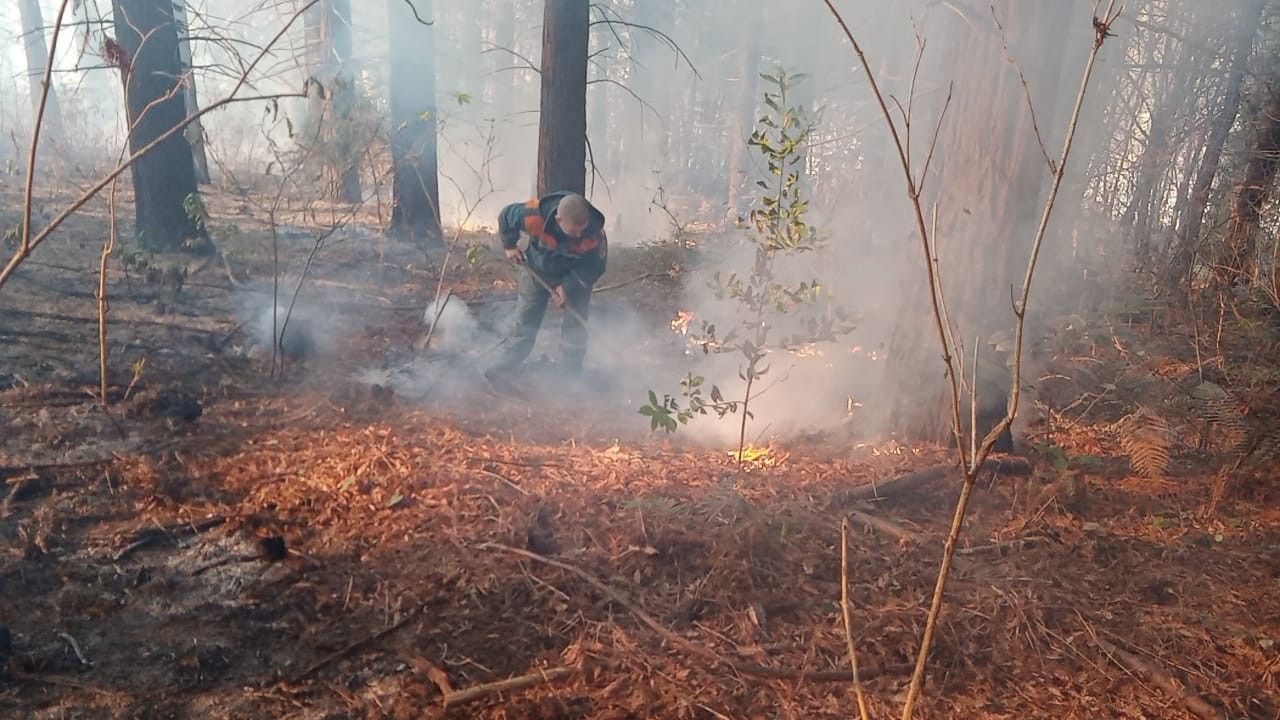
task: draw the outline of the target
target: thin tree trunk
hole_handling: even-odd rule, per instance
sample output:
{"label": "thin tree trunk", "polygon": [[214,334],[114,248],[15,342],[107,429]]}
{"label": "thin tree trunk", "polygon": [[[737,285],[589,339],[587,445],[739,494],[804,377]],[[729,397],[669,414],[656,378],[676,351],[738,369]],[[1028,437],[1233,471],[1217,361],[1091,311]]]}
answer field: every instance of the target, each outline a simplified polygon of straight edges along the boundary
{"label": "thin tree trunk", "polygon": [[519,71],[510,69],[517,60],[507,51],[515,49],[515,10],[510,2],[491,0],[489,9],[490,17],[491,47],[485,47],[487,60],[486,65],[489,74],[486,81],[490,101],[495,119],[499,122],[506,120],[511,116],[516,92],[516,78]]}
{"label": "thin tree trunk", "polygon": [[[648,106],[639,112],[636,130],[640,141],[634,145],[639,149],[638,155],[644,159],[644,167],[640,168],[645,176],[662,167],[672,155],[669,151],[669,144],[676,122],[672,110],[675,83],[670,80],[678,65],[669,48],[643,30],[635,32],[635,53],[633,67],[633,90]],[[676,20],[674,3],[651,1],[637,3],[634,10],[636,23],[667,33],[673,32]]]}
{"label": "thin tree trunk", "polygon": [[329,127],[341,137],[345,135],[349,139],[338,142],[338,161],[339,187],[342,199],[353,204],[361,201],[362,195],[360,172],[360,152],[351,141],[349,128],[353,120],[348,111],[355,106],[356,90],[349,66],[352,55],[352,25],[351,0],[329,0],[328,27],[332,85],[331,102],[336,108],[329,119]]}
{"label": "thin tree trunk", "polygon": [[737,86],[735,111],[731,116],[731,128],[726,197],[726,216],[730,223],[735,222],[743,212],[742,201],[748,145],[747,140],[754,127],[756,119],[758,79],[760,56],[760,35],[763,13],[763,5],[748,1],[741,9],[749,14],[743,33],[737,60]]}
{"label": "thin tree trunk", "polygon": [[1196,174],[1189,200],[1184,207],[1178,243],[1173,255],[1168,274],[1168,287],[1173,288],[1187,287],[1212,189],[1220,167],[1223,151],[1240,109],[1244,76],[1267,0],[1252,0],[1241,15],[1230,70],[1226,80],[1226,90],[1218,112],[1213,121],[1203,157]]}
{"label": "thin tree trunk", "polygon": [[[438,244],[441,238],[439,201],[437,143],[437,108],[435,86],[435,53],[434,28],[418,21],[402,0],[387,0],[390,55],[390,97],[393,133],[391,145],[394,166],[391,232],[428,244]],[[433,17],[432,0],[416,0],[417,14],[426,20]]]}
{"label": "thin tree trunk", "polygon": [[[113,0],[114,30],[125,62],[122,68],[128,121],[132,130],[129,135],[130,149],[135,153],[185,120],[186,110],[182,92],[179,87],[178,40],[171,0]],[[186,200],[197,193],[195,169],[190,145],[182,133],[175,133],[134,164],[136,233],[145,246],[163,250],[211,250],[206,232],[186,206]]]}
{"label": "thin tree trunk", "polygon": [[1235,187],[1231,205],[1231,216],[1223,241],[1224,259],[1217,275],[1220,285],[1228,285],[1239,279],[1253,277],[1257,271],[1257,250],[1263,207],[1270,194],[1280,167],[1280,71],[1269,78],[1265,102],[1259,113],[1259,124],[1253,150],[1245,167],[1241,181]]}
{"label": "thin tree trunk", "polygon": [[[186,111],[189,117],[200,112],[193,69],[189,27],[187,20],[187,10],[185,2],[174,2],[174,13],[179,39],[179,63],[183,79]],[[190,123],[184,131],[191,145],[198,184],[208,184],[211,179],[205,147],[202,121],[198,118]]]}
{"label": "thin tree trunk", "polygon": [[544,13],[537,191],[539,195],[564,190],[585,193],[586,135],[586,91],[589,27],[589,0],[546,0]]}
{"label": "thin tree trunk", "polygon": [[[19,0],[20,21],[23,33],[32,110],[31,116],[34,120],[43,89],[43,77],[50,61],[46,44],[44,24],[39,0]],[[56,145],[64,140],[64,127],[56,90],[51,87],[48,93],[43,121],[42,133]]]}

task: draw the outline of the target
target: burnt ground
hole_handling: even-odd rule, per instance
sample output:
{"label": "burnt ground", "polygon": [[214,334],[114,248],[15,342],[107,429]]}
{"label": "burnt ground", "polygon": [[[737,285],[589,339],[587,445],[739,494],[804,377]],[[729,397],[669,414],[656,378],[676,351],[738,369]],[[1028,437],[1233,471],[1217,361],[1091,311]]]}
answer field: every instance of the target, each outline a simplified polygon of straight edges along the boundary
{"label": "burnt ground", "polygon": [[[866,486],[946,462],[947,450],[830,437],[775,444],[746,468],[721,450],[649,433],[634,412],[608,412],[568,395],[433,394],[411,399],[389,387],[359,381],[371,368],[388,373],[411,359],[433,278],[431,260],[364,230],[343,230],[319,254],[307,287],[326,289],[306,320],[330,328],[316,354],[273,379],[240,298],[271,276],[263,229],[242,217],[242,232],[222,239],[229,266],[153,257],[153,266],[189,269],[180,291],[137,268],[111,273],[111,404],[98,406],[94,275],[103,222],[87,214],[49,243],[0,294],[0,622],[1,716],[40,718],[669,718],[836,718],[855,714],[851,685],[819,674],[847,668],[840,610],[840,523],[851,516],[849,581],[854,630],[873,716],[897,714],[958,487],[945,471],[866,503]],[[975,493],[936,642],[920,717],[1185,718],[1197,697],[1222,718],[1280,718],[1280,521],[1274,472],[1242,465],[1230,496],[1208,509],[1221,463],[1191,447],[1179,452],[1165,477],[1137,477],[1119,452],[1104,406],[1093,403],[1088,417],[1055,430],[1054,442],[1087,461],[1065,467],[1029,448],[1030,471],[988,473]],[[605,286],[647,277],[601,294],[600,308],[632,307],[661,327],[674,315],[679,294],[669,250],[616,252]],[[512,300],[511,276],[490,261],[451,279],[482,320],[500,317]],[[525,685],[443,705],[443,696],[521,675]],[[305,228],[281,237],[294,269],[312,245]]]}

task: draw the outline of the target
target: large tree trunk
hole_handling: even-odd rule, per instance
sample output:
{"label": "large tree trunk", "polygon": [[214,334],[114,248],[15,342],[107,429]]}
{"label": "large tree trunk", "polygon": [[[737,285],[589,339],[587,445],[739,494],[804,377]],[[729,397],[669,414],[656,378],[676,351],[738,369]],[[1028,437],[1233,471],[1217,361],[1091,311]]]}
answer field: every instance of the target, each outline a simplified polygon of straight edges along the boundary
{"label": "large tree trunk", "polygon": [[[988,338],[997,331],[1012,329],[1014,319],[1010,306],[1010,286],[1020,286],[1048,175],[1016,67],[1006,60],[1001,34],[986,27],[947,27],[957,36],[952,50],[934,59],[943,64],[934,70],[955,81],[954,93],[932,173],[926,183],[926,209],[938,203],[937,239],[944,295],[967,361],[971,360],[975,337]],[[938,338],[929,303],[919,239],[913,237],[908,251],[918,275],[903,305],[890,346],[887,390],[891,425],[912,439],[941,441],[950,435],[950,402],[944,378]],[[994,4],[1012,53],[1029,79],[1050,78],[1030,86],[1035,115],[1047,147],[1056,147],[1060,133],[1059,107],[1069,104],[1056,86],[1057,69],[1064,60],[1068,23],[1089,23],[1088,13],[1073,12],[1074,5],[1056,0],[1000,0]]]}
{"label": "large tree trunk", "polygon": [[[426,244],[437,244],[441,239],[437,154],[437,120],[434,28],[418,21],[403,0],[387,0],[390,55],[390,98],[393,132],[391,146],[394,168],[391,231]],[[416,0],[417,13],[426,20],[432,17],[432,0]]]}
{"label": "large tree trunk", "polygon": [[[187,21],[187,10],[185,2],[175,2],[173,6],[175,19],[179,36],[179,61],[183,80],[186,111],[189,117],[197,114],[199,110],[192,60],[189,27]],[[185,133],[191,145],[198,184],[208,184],[211,180],[205,147],[203,129],[201,120],[197,118],[187,126]]]}
{"label": "large tree trunk", "polygon": [[1213,120],[1202,160],[1197,171],[1188,202],[1183,209],[1183,217],[1180,223],[1181,230],[1168,272],[1168,286],[1175,289],[1188,288],[1189,278],[1214,183],[1220,167],[1223,151],[1240,109],[1244,76],[1258,31],[1262,14],[1268,0],[1251,0],[1240,16],[1236,33],[1236,41],[1223,99]]}
{"label": "large tree trunk", "polygon": [[[136,153],[186,120],[185,102],[180,87],[178,40],[171,0],[113,0],[114,27],[123,58],[122,72],[131,151]],[[195,169],[190,145],[181,132],[175,132],[133,164],[135,199],[136,233],[144,245],[158,250],[208,250],[212,247],[203,228],[186,206],[186,200],[197,192]]]}
{"label": "large tree trunk", "polygon": [[589,29],[589,0],[546,0],[543,36],[537,191],[539,195],[557,191],[585,192],[586,139],[586,90]]}
{"label": "large tree trunk", "polygon": [[1257,249],[1263,208],[1275,183],[1280,162],[1280,71],[1271,75],[1264,91],[1265,99],[1258,115],[1258,130],[1253,150],[1245,167],[1242,179],[1235,187],[1231,204],[1231,215],[1223,241],[1224,259],[1218,271],[1218,280],[1221,285],[1227,285],[1243,278],[1253,277],[1257,270]]}
{"label": "large tree trunk", "polygon": [[742,35],[737,60],[737,70],[736,102],[731,119],[731,128],[726,196],[727,200],[726,217],[732,223],[743,213],[742,192],[746,180],[745,170],[748,138],[754,128],[756,120],[758,78],[760,58],[760,34],[764,6],[747,0],[740,9],[749,14]]}
{"label": "large tree trunk", "polygon": [[[33,122],[43,89],[43,80],[49,61],[44,26],[39,0],[19,0],[20,21],[22,26],[32,107]],[[42,132],[55,144],[59,143],[65,138],[62,118],[55,88],[49,87],[42,127]]]}

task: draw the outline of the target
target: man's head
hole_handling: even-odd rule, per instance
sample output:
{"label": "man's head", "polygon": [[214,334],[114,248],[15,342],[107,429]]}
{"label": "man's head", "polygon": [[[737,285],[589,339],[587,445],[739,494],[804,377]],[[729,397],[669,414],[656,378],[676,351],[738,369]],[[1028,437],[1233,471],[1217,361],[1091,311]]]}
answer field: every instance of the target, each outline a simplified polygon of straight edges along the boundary
{"label": "man's head", "polygon": [[571,238],[581,238],[586,231],[589,221],[589,205],[583,196],[575,193],[571,193],[562,197],[558,204],[556,212],[556,221],[561,230]]}

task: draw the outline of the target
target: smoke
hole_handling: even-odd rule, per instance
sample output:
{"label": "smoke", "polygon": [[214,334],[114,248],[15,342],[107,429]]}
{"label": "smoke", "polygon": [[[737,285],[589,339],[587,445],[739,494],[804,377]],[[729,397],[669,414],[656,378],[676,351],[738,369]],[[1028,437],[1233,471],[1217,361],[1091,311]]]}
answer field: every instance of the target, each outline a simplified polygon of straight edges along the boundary
{"label": "smoke", "polygon": [[[823,113],[799,167],[811,202],[808,218],[827,237],[824,251],[781,261],[778,270],[786,282],[817,280],[857,321],[851,333],[790,352],[771,353],[747,439],[834,429],[873,434],[885,430],[888,406],[930,397],[885,397],[886,370],[920,363],[921,387],[937,385],[943,370],[932,344],[916,358],[890,355],[904,327],[929,324],[929,315],[904,313],[926,306],[925,262],[891,138],[859,64],[822,3],[775,4],[738,0],[685,4],[621,0],[594,14],[587,107],[590,148],[588,195],[609,217],[610,242],[616,249],[667,240],[682,228],[712,253],[682,276],[682,293],[641,308],[604,292],[593,300],[588,378],[576,401],[616,409],[618,424],[644,422],[634,412],[650,391],[677,394],[680,377],[699,374],[733,400],[742,396],[741,356],[703,352],[669,324],[682,309],[724,331],[743,327],[741,308],[712,289],[713,272],[745,274],[753,261],[751,244],[709,240],[707,231],[748,210],[767,168],[745,140],[766,110],[760,76],[781,66],[807,75],[788,101]],[[942,285],[955,304],[958,336],[968,351],[994,327],[1011,326],[1010,286],[1020,282],[1048,179],[1041,152],[1056,155],[1092,33],[1089,3],[1009,0],[994,3],[848,0],[838,4],[861,42],[898,123],[911,116],[911,132],[903,134],[931,224],[936,219]],[[500,207],[532,197],[537,163],[541,2],[434,4],[441,205],[444,224],[493,230]],[[1030,316],[1032,335],[1101,294],[1099,276],[1124,262],[1108,239],[1129,231],[1115,208],[1132,204],[1131,167],[1142,166],[1130,140],[1148,131],[1159,107],[1132,122],[1091,96],[1041,261]],[[369,372],[366,379],[392,385],[409,397],[472,403],[486,391],[478,370],[495,356],[511,312],[511,301],[466,302],[453,296],[443,308],[429,344]],[[1129,83],[1131,98],[1146,98],[1185,48],[1218,47],[1240,5],[1171,2],[1135,7],[1104,50],[1094,81],[1101,88]],[[118,75],[94,56],[102,38],[70,30],[54,59],[54,84],[72,138],[59,150],[87,168],[115,157],[125,134]],[[251,0],[201,0],[191,4],[194,80],[202,103],[214,102],[232,90],[245,48],[265,44],[293,12],[289,5]],[[267,160],[298,146],[293,127],[306,113],[307,100],[291,99],[265,109],[262,103],[230,105],[204,122],[216,182],[265,176]],[[320,357],[341,355],[343,335],[360,327],[361,315],[341,298],[305,288],[287,323],[286,351]],[[388,57],[385,3],[354,3],[352,72],[373,112],[385,114],[388,68],[421,65],[422,57]],[[21,43],[12,41],[0,55],[5,102],[0,119],[5,137],[23,137],[31,107]],[[298,22],[254,78],[255,93],[298,91],[306,75],[296,63],[308,51],[304,23]],[[238,300],[237,315],[258,347],[271,351],[272,317],[278,330],[289,307],[284,299],[273,309],[270,289],[255,285]],[[736,441],[739,418],[700,418],[681,432],[715,445]],[[387,215],[385,161],[376,147],[364,161],[366,195]],[[1163,25],[1166,10],[1182,35],[1151,39],[1148,55],[1125,57],[1128,35],[1156,32],[1133,20]],[[548,312],[532,362],[557,356],[558,313]],[[770,315],[772,339],[799,333],[801,316]],[[1008,233],[1009,257],[986,257],[979,251],[985,236]],[[0,8],[0,25],[16,38],[20,24],[13,3]],[[6,141],[0,160],[21,162],[25,148]],[[1172,186],[1194,163],[1177,163],[1166,173]],[[551,380],[535,391],[554,398],[559,387]],[[1015,108],[1035,103],[1035,125]],[[422,317],[424,334],[437,313],[433,304]],[[935,155],[930,144],[946,107]],[[1121,62],[1149,69],[1130,74]],[[55,4],[45,1],[46,24]]]}

